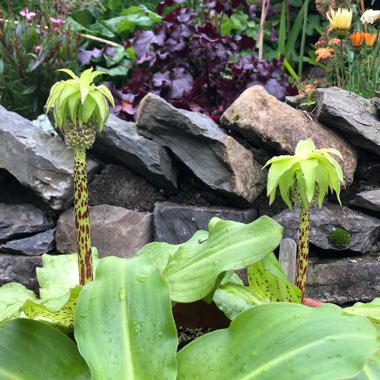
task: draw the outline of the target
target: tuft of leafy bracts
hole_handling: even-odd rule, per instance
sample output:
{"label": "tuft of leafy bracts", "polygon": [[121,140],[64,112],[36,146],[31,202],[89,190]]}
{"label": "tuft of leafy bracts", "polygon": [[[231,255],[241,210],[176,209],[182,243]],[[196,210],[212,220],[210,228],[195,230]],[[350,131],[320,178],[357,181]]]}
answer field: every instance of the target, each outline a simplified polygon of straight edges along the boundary
{"label": "tuft of leafy bracts", "polygon": [[340,204],[340,184],[343,183],[343,173],[339,163],[330,155],[333,154],[343,160],[342,154],[337,150],[332,148],[315,149],[314,142],[310,139],[300,141],[295,150],[295,155],[283,155],[273,158],[266,163],[264,168],[271,164],[268,174],[267,191],[267,195],[270,199],[272,205],[278,188],[285,204],[292,210],[292,203],[297,203],[298,197],[304,207],[308,207],[316,199],[320,209],[329,189],[335,193]]}
{"label": "tuft of leafy bracts", "polygon": [[105,85],[94,86],[93,80],[104,72],[95,71],[91,68],[86,70],[78,78],[70,69],[61,69],[60,71],[67,73],[72,79],[58,82],[52,86],[46,105],[47,113],[54,105],[54,118],[57,126],[64,134],[66,144],[71,147],[86,148],[90,147],[94,143],[96,132],[101,132],[109,115],[109,108],[107,100],[114,106],[114,101],[111,93]]}

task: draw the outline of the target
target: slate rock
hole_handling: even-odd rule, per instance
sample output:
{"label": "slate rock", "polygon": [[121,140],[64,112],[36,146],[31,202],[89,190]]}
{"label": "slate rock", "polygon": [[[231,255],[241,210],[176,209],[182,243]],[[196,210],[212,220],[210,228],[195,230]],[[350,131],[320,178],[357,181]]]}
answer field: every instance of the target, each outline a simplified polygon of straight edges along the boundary
{"label": "slate rock", "polygon": [[359,96],[351,92],[334,87],[335,88],[316,89],[315,94],[315,99],[317,103],[316,116],[320,122],[327,124],[329,127],[334,128],[344,133],[352,144],[376,154],[380,156],[380,119],[375,106],[370,101]]}
{"label": "slate rock", "polygon": [[8,181],[10,176],[10,174],[4,169],[0,169],[0,185]]}
{"label": "slate rock", "polygon": [[[366,253],[369,249],[380,237],[380,219],[365,214],[361,212],[352,210],[347,207],[330,203],[326,203],[321,209],[314,207],[310,209],[310,243],[320,248],[336,250],[330,243],[328,239],[329,233],[338,228],[342,228],[348,231],[351,235],[351,243],[346,249],[357,252]],[[296,241],[298,240],[299,217],[299,208],[295,207],[293,212],[286,209],[272,218],[284,227],[284,238],[290,238]]]}
{"label": "slate rock", "polygon": [[380,118],[380,96],[374,98],[373,97],[370,101],[373,106],[377,109],[377,114]]}
{"label": "slate rock", "polygon": [[[63,141],[57,137],[52,136],[41,128],[34,126],[32,122],[15,113],[7,111],[4,107],[0,106],[0,168],[6,169],[10,173],[23,185],[30,188],[54,210],[60,210],[66,207],[73,194],[73,154],[72,150],[67,148]],[[88,169],[90,172],[95,170],[98,166],[93,160],[88,160]]]}
{"label": "slate rock", "polygon": [[[144,245],[152,241],[152,214],[133,211],[121,207],[106,205],[99,205],[90,208],[91,230],[92,246],[96,247],[102,257],[109,256],[130,257]],[[66,253],[76,252],[76,235],[74,219],[74,209],[72,208],[62,213],[58,219],[56,235],[57,252]]]}
{"label": "slate rock", "polygon": [[123,120],[111,114],[107,121],[103,131],[97,138],[93,148],[96,153],[104,154],[123,164],[128,168],[141,176],[151,183],[166,190],[173,191],[177,190],[177,175],[175,166],[171,158],[165,149],[153,141],[139,135],[135,123]]}
{"label": "slate rock", "polygon": [[13,204],[15,205],[0,203],[0,243],[12,239],[23,237],[50,229],[55,226],[55,222],[44,214],[41,210],[30,204]]}
{"label": "slate rock", "polygon": [[166,242],[172,244],[178,244],[188,241],[197,230],[207,230],[208,222],[215,216],[225,220],[231,220],[244,223],[250,223],[258,217],[258,212],[254,209],[241,210],[223,207],[200,207],[179,205],[171,202],[157,202],[154,209],[153,216],[154,241]]}
{"label": "slate rock", "polygon": [[25,256],[10,254],[0,254],[0,286],[10,282],[16,282],[20,283],[30,289],[36,291],[38,287],[38,284],[36,278],[36,267],[41,267],[42,263],[41,256]]}
{"label": "slate rock", "polygon": [[0,245],[0,252],[6,252],[10,253],[21,254],[31,256],[40,255],[51,252],[55,247],[55,236],[54,238],[55,229],[51,229],[31,236],[16,240],[12,240]]}
{"label": "slate rock", "polygon": [[265,178],[260,166],[253,158],[252,153],[241,145],[233,138],[229,136],[211,119],[200,113],[177,109],[155,94],[148,94],[140,104],[137,116],[137,125],[141,134],[146,136],[162,146],[167,147],[185,166],[189,168],[196,177],[212,189],[223,194],[233,203],[238,206],[247,206],[255,200],[265,187]]}
{"label": "slate rock", "polygon": [[352,204],[361,208],[369,210],[374,211],[380,212],[380,193],[380,188],[375,190],[365,191],[361,192],[356,195],[355,199],[350,202]]}
{"label": "slate rock", "polygon": [[317,300],[339,304],[351,304],[359,301],[364,302],[368,302],[379,296],[380,288],[380,257],[366,256],[327,260],[322,260],[314,259],[310,261],[306,291],[306,296]]}
{"label": "slate rock", "polygon": [[357,163],[357,156],[355,150],[346,141],[333,131],[312,119],[304,112],[297,110],[286,104],[278,100],[273,96],[267,93],[262,86],[253,86],[244,91],[239,97],[224,113],[221,118],[221,122],[230,129],[239,133],[244,136],[252,143],[257,146],[261,146],[265,147],[275,155],[282,154],[294,154],[295,148],[298,142],[304,139],[311,138],[314,142],[317,149],[324,148],[334,148],[340,151],[344,159],[343,161],[337,158],[343,169],[346,183],[352,183]]}

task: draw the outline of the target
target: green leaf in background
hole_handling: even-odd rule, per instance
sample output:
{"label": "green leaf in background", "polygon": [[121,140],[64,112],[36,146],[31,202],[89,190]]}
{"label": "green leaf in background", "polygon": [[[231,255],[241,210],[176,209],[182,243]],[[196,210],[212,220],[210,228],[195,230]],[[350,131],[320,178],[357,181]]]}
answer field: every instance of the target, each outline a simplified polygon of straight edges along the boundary
{"label": "green leaf in background", "polygon": [[[139,256],[148,251],[150,257],[155,256],[155,264],[160,260],[156,257],[161,254],[163,258],[158,266],[162,272],[169,285],[172,300],[179,302],[192,302],[204,298],[211,292],[220,273],[227,271],[240,269],[259,261],[271,252],[279,245],[282,238],[282,227],[269,217],[264,216],[249,224],[230,221],[224,221],[215,217],[208,223],[209,235],[207,239],[201,240],[198,234],[187,242],[177,246],[171,246],[165,243],[153,243],[155,247],[147,247],[138,252]],[[162,248],[156,248],[163,244]]]}
{"label": "green leaf in background", "polygon": [[354,304],[353,306],[344,308],[344,310],[347,314],[352,315],[359,315],[367,317],[367,318],[373,322],[380,323],[380,298],[375,298],[374,300],[368,303],[363,303],[359,302]]}
{"label": "green leaf in background", "polygon": [[286,3],[284,0],[282,3],[280,21],[279,31],[278,38],[278,51],[280,55],[284,55],[285,53],[285,44],[287,31],[286,28]]}
{"label": "green leaf in background", "polygon": [[91,369],[92,380],[118,379],[139,380],[145,379],[156,380],[164,380],[176,379],[176,362],[177,336],[171,308],[170,296],[168,286],[159,271],[146,257],[141,256],[130,259],[123,259],[115,257],[107,257],[99,262],[95,280],[85,286],[80,294],[78,302],[75,323],[75,337],[78,344],[79,350]]}
{"label": "green leaf in background", "polygon": [[209,234],[207,231],[201,230],[197,230],[194,234],[187,242],[181,244],[175,245],[164,242],[156,242],[150,243],[142,247],[136,254],[136,256],[144,256],[148,258],[162,272],[164,271],[168,263],[170,257],[173,255],[181,248],[187,249],[191,251],[198,249],[199,244],[203,244],[207,241]]}
{"label": "green leaf in background", "polygon": [[248,286],[231,281],[219,287],[215,292],[213,300],[218,307],[228,318],[232,320],[241,312],[250,308],[255,305],[273,302],[290,302],[301,303],[301,292],[298,287],[291,283],[287,278],[279,262],[274,254],[270,253],[268,256],[248,268]]}
{"label": "green leaf in background", "polygon": [[249,287],[255,295],[270,302],[290,302],[301,303],[301,292],[298,287],[290,282],[283,271],[281,266],[274,253],[272,253],[257,263],[248,268],[248,279]]}
{"label": "green leaf in background", "polygon": [[[113,68],[105,68],[100,66],[96,66],[96,70],[100,70],[103,71],[109,75],[113,77],[118,76],[123,76],[127,75],[130,70],[128,67],[122,66],[117,66]],[[129,64],[129,61],[128,62]]]}
{"label": "green leaf in background", "polygon": [[65,332],[74,330],[74,319],[76,306],[78,297],[82,288],[79,284],[76,288],[70,289],[69,293],[64,296],[55,298],[51,298],[45,301],[43,300],[37,300],[40,302],[34,302],[28,299],[20,309],[29,319],[42,320],[51,324],[55,327]]}
{"label": "green leaf in background", "polygon": [[[77,254],[55,255],[43,254],[42,259],[43,267],[36,269],[37,277],[40,287],[39,292],[41,298],[37,298],[35,294],[22,285],[17,283],[10,283],[0,287],[0,325],[8,320],[20,317],[24,317],[37,320],[42,319],[62,330],[67,331],[72,329],[75,310],[77,299],[82,287],[78,285],[78,277]],[[98,261],[98,251],[93,246],[92,253],[92,257],[95,268]]]}
{"label": "green leaf in background", "polygon": [[8,322],[0,327],[0,378],[6,380],[39,380],[43,379],[66,380],[81,380],[90,379],[90,372],[84,360],[79,353],[75,344],[72,340],[62,333],[44,323],[26,319],[15,319]]}
{"label": "green leaf in background", "polygon": [[255,380],[271,380],[275,379],[288,380],[305,380],[349,379],[358,374],[379,348],[376,329],[366,318],[358,316],[346,316],[339,307],[327,304],[317,308],[311,308],[298,304],[276,303],[256,306],[242,313],[232,321],[229,328],[207,334],[195,340],[178,353],[178,380],[195,379],[222,380]]}
{"label": "green leaf in background", "polygon": [[107,27],[103,25],[101,21],[100,21],[87,27],[90,32],[91,32],[95,33],[95,35],[113,39],[114,38],[116,37],[116,34],[110,31]]}
{"label": "green leaf in background", "polygon": [[[47,300],[47,299],[67,294],[69,290],[77,286],[79,276],[78,272],[77,253],[72,254],[58,255],[52,255],[44,254],[42,257],[43,268],[36,268],[38,282],[40,286],[40,293],[41,299]],[[99,255],[96,248],[92,246],[92,259],[94,267],[94,271],[96,270],[96,266],[99,260]]]}
{"label": "green leaf in background", "polygon": [[266,303],[267,301],[259,298],[247,287],[241,284],[237,284],[229,282],[218,287],[214,294],[213,299],[214,302],[221,311],[231,320],[235,319],[237,315],[246,310],[249,309],[255,305]]}
{"label": "green leaf in background", "polygon": [[10,319],[24,317],[37,320],[41,319],[51,324],[64,331],[73,330],[75,309],[78,296],[82,287],[78,286],[70,290],[63,295],[59,295],[48,299],[37,299],[34,293],[26,288],[22,285],[17,283],[10,283],[0,287],[0,325],[6,322]]}
{"label": "green leaf in background", "polygon": [[26,300],[31,300],[35,301],[37,298],[33,291],[29,290],[24,286],[18,283],[13,282],[3,285],[0,289],[0,325],[6,322],[10,319],[17,318],[20,316],[20,311],[21,307],[25,304]]}
{"label": "green leaf in background", "polygon": [[298,39],[298,37],[302,29],[303,23],[306,4],[306,2],[304,2],[293,24],[287,39],[284,52],[285,54],[285,58],[289,61],[291,58],[292,52],[294,51],[296,43]]}

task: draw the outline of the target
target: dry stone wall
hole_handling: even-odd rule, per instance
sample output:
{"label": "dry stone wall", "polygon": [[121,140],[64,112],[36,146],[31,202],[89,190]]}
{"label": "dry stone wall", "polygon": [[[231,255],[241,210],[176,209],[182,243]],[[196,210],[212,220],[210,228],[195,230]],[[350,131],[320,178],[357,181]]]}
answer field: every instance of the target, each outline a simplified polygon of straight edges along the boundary
{"label": "dry stone wall", "polygon": [[[103,256],[112,255],[128,257],[151,240],[164,241],[175,244],[184,242],[198,229],[205,229],[212,216],[248,223],[263,214],[274,215],[273,209],[268,208],[265,192],[266,172],[260,170],[266,159],[278,154],[293,154],[298,140],[311,137],[318,147],[333,147],[340,150],[344,158],[341,163],[345,174],[346,186],[342,191],[343,208],[330,199],[323,210],[312,210],[311,250],[312,262],[309,279],[309,295],[323,300],[341,303],[369,300],[379,295],[378,268],[380,264],[380,155],[379,149],[380,119],[376,101],[367,101],[345,91],[334,89],[316,90],[317,111],[314,117],[278,101],[259,86],[254,86],[243,93],[223,115],[221,127],[204,115],[174,108],[156,95],[149,94],[141,103],[136,123],[127,122],[112,115],[89,153],[89,195],[93,242]],[[35,267],[40,266],[42,253],[63,254],[76,251],[72,196],[73,173],[72,153],[54,131],[48,128],[44,117],[34,124],[0,106],[0,285],[15,280],[36,290]],[[273,217],[284,226],[284,236],[297,239],[297,214],[284,209]],[[344,249],[338,249],[329,243],[328,233],[342,227],[351,234],[351,243]]]}

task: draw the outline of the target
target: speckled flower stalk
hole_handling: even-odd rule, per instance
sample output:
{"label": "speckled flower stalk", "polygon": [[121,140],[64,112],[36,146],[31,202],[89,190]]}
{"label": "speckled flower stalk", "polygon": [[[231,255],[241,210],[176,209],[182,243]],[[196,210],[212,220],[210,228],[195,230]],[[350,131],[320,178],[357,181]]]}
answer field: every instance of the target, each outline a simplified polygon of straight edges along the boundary
{"label": "speckled flower stalk", "polygon": [[296,283],[297,287],[301,290],[302,294],[302,299],[304,298],[306,286],[307,278],[307,274],[309,258],[309,208],[302,205],[300,212],[300,219],[299,236],[298,245],[297,268],[297,274]]}
{"label": "speckled flower stalk", "polygon": [[47,111],[54,106],[54,118],[57,126],[63,133],[67,146],[74,149],[74,188],[75,222],[77,237],[79,282],[82,286],[93,280],[93,272],[91,254],[90,222],[89,213],[87,181],[86,149],[93,145],[97,132],[101,132],[108,117],[109,111],[107,100],[114,106],[114,101],[110,92],[104,85],[96,86],[93,83],[94,78],[103,72],[93,72],[92,68],[85,70],[79,78],[71,70],[65,69],[60,70],[70,75],[72,79],[58,82],[52,88],[46,106]]}
{"label": "speckled flower stalk", "polygon": [[79,274],[79,281],[82,286],[93,280],[93,273],[91,257],[91,245],[90,224],[88,198],[87,178],[86,152],[85,148],[74,148],[74,195],[75,217],[75,221],[77,236],[78,262]]}

